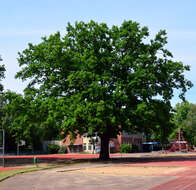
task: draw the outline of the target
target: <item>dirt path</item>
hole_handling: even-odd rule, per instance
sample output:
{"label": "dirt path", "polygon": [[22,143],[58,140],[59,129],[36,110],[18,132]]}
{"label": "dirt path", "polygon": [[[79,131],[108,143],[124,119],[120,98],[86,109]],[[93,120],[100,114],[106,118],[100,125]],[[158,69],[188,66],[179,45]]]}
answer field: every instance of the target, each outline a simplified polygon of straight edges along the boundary
{"label": "dirt path", "polygon": [[[41,171],[23,174],[17,175],[4,181],[0,183],[0,190],[16,190],[16,188],[22,190],[48,190],[65,189],[74,190],[78,189],[91,190],[100,190],[100,188],[110,190],[121,189],[128,190],[132,189],[141,190],[146,190],[175,179],[178,177],[174,176],[160,176],[154,175],[154,168],[152,173],[150,174],[149,167],[131,167],[126,165],[118,164],[88,164],[76,165],[55,169]],[[117,173],[111,173],[115,170],[125,170],[117,175]],[[143,174],[148,171],[149,171],[148,176]],[[137,174],[133,174],[137,171]],[[175,170],[176,173],[176,167]]]}

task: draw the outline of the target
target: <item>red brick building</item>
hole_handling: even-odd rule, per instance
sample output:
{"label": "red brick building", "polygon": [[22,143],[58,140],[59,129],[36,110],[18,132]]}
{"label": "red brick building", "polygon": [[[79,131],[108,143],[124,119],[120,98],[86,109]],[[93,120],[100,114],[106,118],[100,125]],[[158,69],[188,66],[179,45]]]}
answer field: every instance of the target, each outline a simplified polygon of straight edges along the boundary
{"label": "red brick building", "polygon": [[117,135],[117,138],[114,138],[110,139],[110,152],[120,152],[120,148],[122,144],[124,144],[137,145],[140,152],[142,151],[143,135],[141,133],[135,134],[131,134],[126,132],[122,132],[122,133],[119,134],[121,135]]}
{"label": "red brick building", "polygon": [[[109,145],[111,153],[120,152],[120,148],[122,144],[138,145],[139,151],[142,151],[142,149],[143,135],[141,134],[131,134],[124,132],[123,132],[119,135],[117,135],[117,138],[111,138],[110,141]],[[93,146],[89,141],[90,138],[86,137],[86,135],[82,136],[78,135],[76,139],[71,143],[69,134],[65,139],[62,140],[62,146],[67,146],[68,153],[77,152],[81,152],[83,151],[92,153],[93,151],[94,153]],[[100,150],[100,139],[99,139],[95,147],[96,150]]]}
{"label": "red brick building", "polygon": [[70,135],[69,135],[64,139],[62,140],[61,144],[62,146],[66,146],[67,148],[68,153],[78,152],[82,152],[83,150],[83,140],[82,136],[78,135],[77,134],[77,138],[73,141],[75,142],[71,142],[70,137]]}

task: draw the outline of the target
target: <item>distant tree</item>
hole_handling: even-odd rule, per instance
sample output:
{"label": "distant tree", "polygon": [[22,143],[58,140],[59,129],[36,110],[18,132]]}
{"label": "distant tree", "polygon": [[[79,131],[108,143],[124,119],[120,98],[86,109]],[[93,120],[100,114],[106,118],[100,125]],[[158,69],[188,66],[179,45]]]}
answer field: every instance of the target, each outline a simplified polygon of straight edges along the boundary
{"label": "distant tree", "polygon": [[7,98],[5,96],[5,92],[2,92],[4,93],[0,95],[0,128],[3,128],[5,131],[5,149],[6,151],[11,150],[12,150],[12,151],[16,149],[16,141],[14,137],[13,139],[13,135],[9,128],[10,127],[13,120],[12,121],[12,117],[9,112],[8,112],[4,109],[6,106],[8,102]]}
{"label": "distant tree", "polygon": [[147,27],[141,27],[138,23],[130,21],[124,21],[121,26],[113,26],[110,28],[104,23],[99,24],[93,21],[88,23],[80,22],[76,22],[74,26],[68,23],[66,34],[62,37],[59,32],[53,35],[48,38],[44,37],[41,43],[37,45],[29,44],[29,47],[19,54],[18,60],[22,70],[15,76],[24,80],[29,79],[28,89],[36,90],[35,99],[38,97],[44,102],[48,99],[53,99],[54,106],[50,111],[50,118],[58,118],[58,125],[55,127],[61,127],[65,134],[72,133],[74,137],[78,133],[87,133],[91,136],[97,134],[101,139],[101,148],[100,159],[105,160],[109,158],[109,153],[108,148],[109,138],[114,137],[122,131],[142,131],[147,127],[154,126],[155,100],[159,99],[170,107],[170,101],[173,96],[174,89],[181,89],[180,98],[184,99],[185,92],[192,86],[191,82],[185,79],[184,72],[189,70],[189,66],[185,66],[180,62],[173,61],[171,53],[164,47],[167,43],[166,32],[162,30],[152,39],[148,41],[149,32]]}
{"label": "distant tree", "polygon": [[169,137],[169,141],[173,141],[176,137],[176,133],[177,133],[180,127],[183,132],[184,125],[183,123],[187,118],[187,116],[190,110],[190,105],[191,105],[188,101],[184,101],[180,103],[177,103],[175,107],[174,108],[173,120],[175,125],[175,127],[171,133]]}
{"label": "distant tree", "polygon": [[[4,65],[0,65],[0,81],[1,83],[2,79],[6,78],[5,77],[5,70],[6,72],[5,67]],[[3,89],[3,85],[0,83],[0,95],[2,93]],[[3,61],[2,57],[1,59],[1,54],[0,56],[0,61]]]}
{"label": "distant tree", "polygon": [[174,119],[175,122],[178,127],[183,127],[183,121],[187,119],[187,116],[190,110],[190,106],[191,107],[189,102],[187,101],[185,101],[181,103],[177,103],[174,109],[175,110]]}
{"label": "distant tree", "polygon": [[196,147],[196,105],[194,104],[190,104],[190,109],[185,120],[182,123],[182,130],[184,131],[184,135],[185,135],[187,141],[193,145],[195,145]]}
{"label": "distant tree", "polygon": [[[3,108],[4,104],[5,106],[5,101],[2,95],[3,91],[3,85],[0,83],[0,128],[2,128],[1,123],[2,125],[2,118],[4,117],[5,113],[2,108]],[[0,82],[5,78],[5,66],[4,65],[0,65]],[[2,57],[1,59],[1,54],[0,56],[0,61],[3,61]]]}
{"label": "distant tree", "polygon": [[[2,129],[3,128],[4,130],[7,123],[7,127],[10,123],[10,118],[6,118],[5,120],[5,117],[7,117],[6,113],[3,109],[3,108],[6,104],[7,101],[6,100],[3,94],[3,90],[4,88],[1,82],[2,82],[2,81],[5,77],[5,72],[6,70],[4,65],[2,64],[0,64],[0,129]],[[7,140],[9,139],[9,143],[11,138],[7,132],[6,130],[6,140],[5,142],[7,146],[8,142]],[[4,60],[2,58],[0,54],[0,62]]]}
{"label": "distant tree", "polygon": [[[194,145],[196,145],[196,137],[195,139],[196,133],[196,105],[188,102],[186,101],[187,102],[178,103],[175,107],[174,121],[175,121],[177,127],[182,129],[181,130],[183,131],[185,139],[190,143]],[[175,130],[173,136],[174,136],[177,131],[178,130]]]}
{"label": "distant tree", "polygon": [[20,140],[24,140],[31,146],[33,150],[37,150],[41,148],[41,142],[44,140],[50,140],[58,136],[60,132],[56,126],[53,119],[53,123],[51,123],[46,120],[49,119],[48,114],[48,105],[44,102],[39,100],[39,98],[33,99],[31,95],[28,94],[27,89],[24,96],[10,91],[5,92],[3,96],[7,103],[3,106],[3,110],[5,114],[2,120],[2,124],[4,128],[7,132],[15,141],[17,144]]}
{"label": "distant tree", "polygon": [[[150,109],[154,110],[154,112],[153,117],[149,118],[148,119],[149,125],[152,126],[146,129],[151,131],[148,132],[150,138],[152,138],[149,140],[154,140],[160,142],[161,145],[164,146],[164,144],[168,142],[168,139],[171,133],[174,131],[176,127],[175,123],[173,119],[173,109],[168,101],[168,103],[164,103],[166,102],[160,100],[156,100],[153,104],[153,108]],[[144,131],[145,133],[145,130]]]}
{"label": "distant tree", "polygon": [[176,130],[174,130],[170,137],[172,139],[173,137],[174,139],[177,132],[177,129],[180,128],[183,133],[183,135],[187,141],[193,145],[196,145],[196,137],[195,139],[196,133],[196,105],[188,102],[189,101],[187,101],[180,103],[176,104],[175,108],[173,109],[175,110],[173,118],[174,121],[176,126]]}

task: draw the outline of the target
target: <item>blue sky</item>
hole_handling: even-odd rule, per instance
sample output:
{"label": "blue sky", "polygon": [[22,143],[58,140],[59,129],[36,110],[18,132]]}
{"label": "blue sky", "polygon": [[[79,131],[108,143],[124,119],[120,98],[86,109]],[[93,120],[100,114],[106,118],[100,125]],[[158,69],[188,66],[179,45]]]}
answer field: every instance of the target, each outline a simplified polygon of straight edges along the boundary
{"label": "blue sky", "polygon": [[[196,104],[196,99],[194,96],[196,92],[196,24],[195,20],[196,16],[196,1],[192,0],[185,1],[183,0],[147,0],[65,0],[5,0],[0,0],[1,5],[0,14],[0,53],[7,70],[6,74],[6,78],[3,82],[5,89],[9,89],[21,93],[26,84],[21,81],[14,78],[14,76],[19,69],[17,61],[17,53],[27,48],[27,44],[31,42],[35,44],[40,42],[41,36],[47,36],[57,31],[65,32],[67,22],[84,21],[94,20],[98,22],[106,22],[109,26],[114,25],[119,25],[125,20],[133,20],[138,22],[143,26],[148,26],[148,27],[153,35],[161,29],[165,29],[168,34],[168,43],[167,47],[173,54],[175,59],[191,66],[191,71],[185,76],[192,81],[195,85],[186,95],[187,100]],[[173,105],[180,101],[179,100],[176,94],[172,101]]]}

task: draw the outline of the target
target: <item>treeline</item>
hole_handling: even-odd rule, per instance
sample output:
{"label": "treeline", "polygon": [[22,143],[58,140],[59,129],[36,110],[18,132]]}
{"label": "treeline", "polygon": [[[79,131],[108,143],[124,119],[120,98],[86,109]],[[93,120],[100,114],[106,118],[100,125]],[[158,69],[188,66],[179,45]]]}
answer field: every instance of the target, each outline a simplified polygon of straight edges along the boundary
{"label": "treeline", "polygon": [[[62,105],[57,106],[56,101],[52,99],[43,100],[38,98],[34,99],[26,90],[24,95],[18,94],[14,92],[8,91],[6,92],[2,92],[0,96],[0,104],[1,128],[5,129],[6,135],[6,146],[8,150],[16,150],[17,143],[21,140],[25,140],[27,144],[31,147],[32,151],[42,149],[42,142],[45,140],[59,140],[63,137],[62,132],[62,127],[59,127],[64,123],[58,123],[60,119],[63,110]],[[151,122],[153,121],[148,121],[150,127],[146,126],[143,131],[148,141],[157,141],[163,144],[175,140],[176,135],[179,127],[183,133],[184,138],[192,145],[196,145],[196,104],[189,103],[188,101],[184,101],[186,102],[178,103],[172,110],[166,110],[169,108],[167,105],[157,104],[156,116],[156,123]]]}

